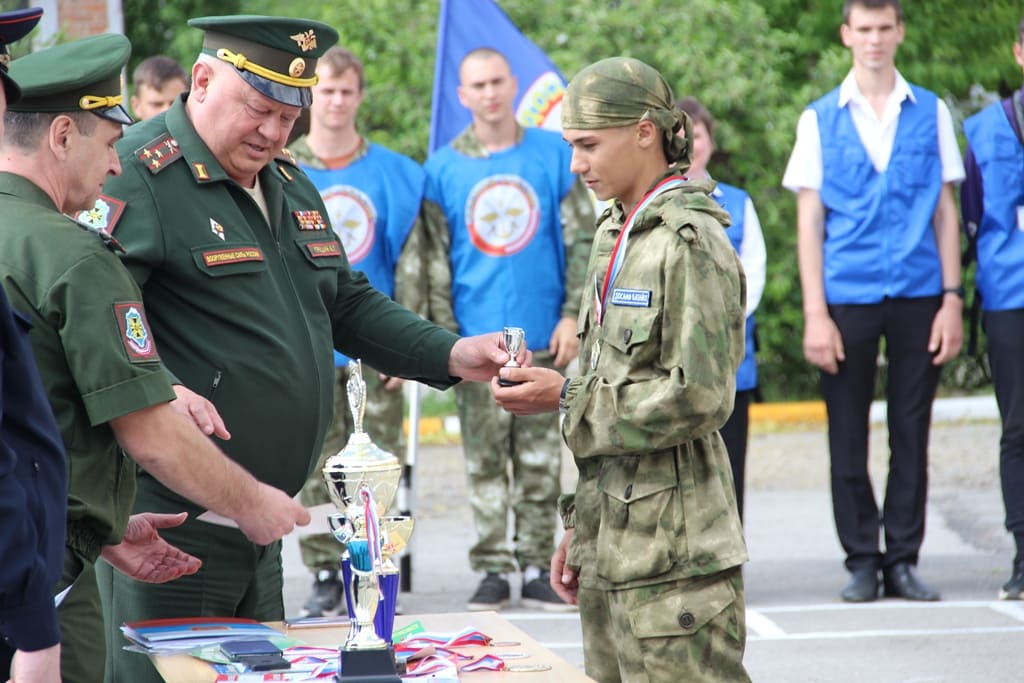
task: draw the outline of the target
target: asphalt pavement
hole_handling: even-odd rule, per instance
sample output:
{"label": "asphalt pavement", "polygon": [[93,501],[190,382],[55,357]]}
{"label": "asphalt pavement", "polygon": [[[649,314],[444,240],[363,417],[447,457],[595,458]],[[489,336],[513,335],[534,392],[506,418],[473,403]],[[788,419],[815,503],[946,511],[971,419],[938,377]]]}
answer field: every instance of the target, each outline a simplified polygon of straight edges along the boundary
{"label": "asphalt pavement", "polygon": [[[926,536],[918,567],[920,576],[942,592],[942,602],[924,604],[890,599],[859,605],[844,604],[837,596],[848,578],[834,530],[828,486],[828,459],[825,427],[819,422],[800,424],[754,423],[748,455],[746,534],[750,560],[745,569],[748,639],[746,665],[754,681],[777,682],[1005,682],[1022,680],[1020,654],[1024,638],[1024,603],[996,600],[999,588],[1008,578],[1013,551],[1012,540],[1003,528],[1003,513],[998,476],[998,425],[991,412],[936,408],[930,448],[930,489]],[[423,446],[417,455],[414,509],[417,524],[412,543],[412,592],[400,595],[403,613],[461,612],[480,578],[469,570],[467,553],[474,537],[466,494],[461,448],[456,444]],[[582,668],[579,620],[577,614],[553,614],[511,606],[501,614],[570,663]],[[311,578],[300,562],[295,535],[286,538],[284,558],[286,612],[296,615],[309,590]],[[884,424],[872,428],[870,467],[877,497],[883,491],[888,456]],[[565,456],[562,485],[571,489],[575,474],[571,458]],[[324,529],[322,508],[315,524]],[[513,581],[513,599],[517,598],[518,582]]]}

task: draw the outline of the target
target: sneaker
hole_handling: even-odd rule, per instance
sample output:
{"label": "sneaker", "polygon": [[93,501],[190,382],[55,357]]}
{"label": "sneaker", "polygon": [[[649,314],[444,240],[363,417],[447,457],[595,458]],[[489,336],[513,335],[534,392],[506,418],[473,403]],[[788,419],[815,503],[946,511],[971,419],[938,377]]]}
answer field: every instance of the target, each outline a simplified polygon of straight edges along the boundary
{"label": "sneaker", "polygon": [[521,595],[521,606],[550,611],[568,612],[578,610],[577,606],[567,603],[556,593],[550,584],[550,570],[542,570],[538,577],[524,583]]}
{"label": "sneaker", "polygon": [[467,609],[471,611],[477,611],[496,610],[508,605],[510,597],[510,587],[509,582],[497,573],[488,572],[467,604]]}
{"label": "sneaker", "polygon": [[336,615],[342,599],[343,591],[342,582],[338,571],[323,569],[317,572],[310,597],[300,610],[300,617],[316,617]]}
{"label": "sneaker", "polygon": [[1022,599],[1022,593],[1024,593],[1024,564],[1016,566],[1010,579],[1002,588],[999,594],[999,599],[1004,600],[1018,600]]}

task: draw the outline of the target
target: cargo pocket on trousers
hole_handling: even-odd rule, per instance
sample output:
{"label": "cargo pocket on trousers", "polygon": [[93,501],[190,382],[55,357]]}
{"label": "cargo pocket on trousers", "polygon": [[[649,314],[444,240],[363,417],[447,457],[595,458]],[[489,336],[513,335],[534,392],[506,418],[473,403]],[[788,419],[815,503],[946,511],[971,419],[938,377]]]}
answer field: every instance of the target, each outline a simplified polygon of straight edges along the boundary
{"label": "cargo pocket on trousers", "polygon": [[656,576],[667,572],[677,560],[676,535],[683,532],[674,467],[659,467],[660,455],[651,454],[643,456],[634,456],[635,462],[622,465],[623,457],[612,459],[616,464],[601,473],[597,484],[601,494],[600,526],[598,531],[596,567],[598,575],[612,582],[624,582]]}
{"label": "cargo pocket on trousers", "polygon": [[[635,606],[629,616],[633,633],[638,639],[692,635],[697,632],[736,600],[735,590],[727,577],[718,576],[713,582],[690,586],[679,587],[661,594],[644,604]],[[690,581],[700,582],[699,578]]]}

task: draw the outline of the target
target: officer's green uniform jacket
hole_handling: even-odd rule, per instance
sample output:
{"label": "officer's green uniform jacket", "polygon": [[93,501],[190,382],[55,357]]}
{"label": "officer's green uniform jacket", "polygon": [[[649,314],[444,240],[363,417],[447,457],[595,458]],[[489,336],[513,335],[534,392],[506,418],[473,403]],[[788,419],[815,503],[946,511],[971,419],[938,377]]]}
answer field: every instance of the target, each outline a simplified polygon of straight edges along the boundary
{"label": "officer's green uniform jacket", "polygon": [[[581,375],[569,381],[563,432],[580,472],[576,493],[559,500],[566,527],[575,527],[567,564],[580,567],[580,585],[591,589],[628,588],[712,573],[743,563],[746,553],[726,451],[718,431],[732,412],[736,369],[743,355],[745,278],[723,227],[729,218],[707,194],[715,185],[711,180],[691,182],[660,195],[637,219],[630,234],[624,265],[611,286],[603,326],[595,319],[594,282],[602,285],[613,248],[626,218],[618,202],[601,216],[588,269],[587,286],[579,318]],[[634,305],[615,305],[615,290],[622,290],[617,300]]]}
{"label": "officer's green uniform jacket", "polygon": [[33,351],[67,451],[69,476],[67,544],[89,559],[97,558],[103,544],[120,543],[135,494],[134,465],[121,453],[108,422],[123,415],[174,399],[172,388],[158,356],[146,320],[139,288],[102,239],[59,213],[51,198],[29,180],[14,174],[0,172],[0,278],[14,307],[31,317]]}
{"label": "officer's green uniform jacket", "polygon": [[[213,401],[233,436],[219,446],[258,478],[295,495],[316,461],[333,412],[333,347],[384,372],[445,387],[456,381],[447,374],[448,355],[457,337],[415,316],[372,288],[362,274],[351,271],[318,192],[288,155],[275,160],[258,174],[271,218],[270,226],[254,200],[228,176],[193,128],[181,97],[166,114],[130,127],[118,145],[124,173],[108,180],[103,192],[124,208],[111,230],[127,250],[124,260],[140,285],[165,365],[185,386]],[[160,501],[149,501],[159,509],[180,509],[184,501],[143,477],[139,495],[152,490]]]}

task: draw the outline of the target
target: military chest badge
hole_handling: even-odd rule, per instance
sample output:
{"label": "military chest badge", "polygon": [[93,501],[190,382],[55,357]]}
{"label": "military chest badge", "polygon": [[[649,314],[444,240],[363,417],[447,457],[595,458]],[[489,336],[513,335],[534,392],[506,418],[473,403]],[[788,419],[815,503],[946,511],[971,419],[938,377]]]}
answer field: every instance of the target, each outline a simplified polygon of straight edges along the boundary
{"label": "military chest badge", "polygon": [[141,302],[116,302],[114,306],[114,312],[118,325],[121,339],[130,361],[134,363],[147,362],[158,360],[155,344],[151,334],[145,316],[144,308]]}
{"label": "military chest badge", "polygon": [[117,222],[125,209],[125,202],[111,196],[100,194],[91,209],[80,211],[74,217],[76,221],[91,228],[112,233]]}
{"label": "military chest badge", "polygon": [[224,227],[211,217],[210,220],[210,228],[212,233],[222,241],[226,239]]}
{"label": "military chest badge", "polygon": [[294,218],[300,231],[307,231],[326,230],[328,226],[327,222],[318,210],[297,210],[292,212]]}

